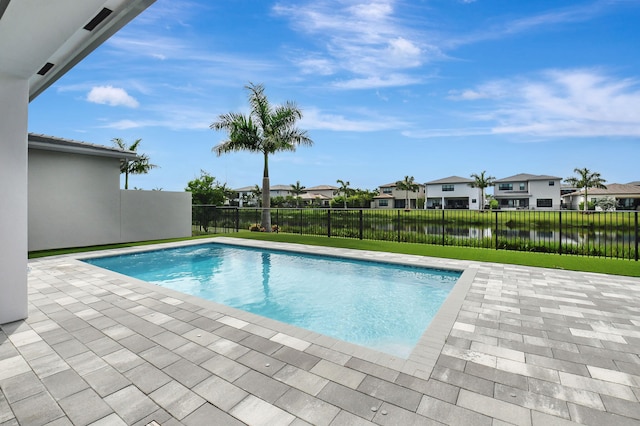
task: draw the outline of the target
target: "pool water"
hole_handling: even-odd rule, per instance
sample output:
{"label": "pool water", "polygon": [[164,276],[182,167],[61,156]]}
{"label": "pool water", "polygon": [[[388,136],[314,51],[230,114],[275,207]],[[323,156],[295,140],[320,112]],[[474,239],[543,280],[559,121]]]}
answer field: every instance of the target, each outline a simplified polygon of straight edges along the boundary
{"label": "pool water", "polygon": [[407,358],[462,273],[457,272],[287,252],[239,247],[215,243],[115,256],[86,259],[85,262],[168,288],[226,305],[400,357]]}

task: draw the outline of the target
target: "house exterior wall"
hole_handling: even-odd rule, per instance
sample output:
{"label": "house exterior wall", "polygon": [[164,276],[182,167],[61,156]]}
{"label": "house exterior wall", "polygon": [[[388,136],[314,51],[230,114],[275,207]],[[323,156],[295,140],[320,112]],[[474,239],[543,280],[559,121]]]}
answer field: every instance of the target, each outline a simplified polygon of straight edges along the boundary
{"label": "house exterior wall", "polygon": [[120,190],[119,160],[115,158],[29,149],[29,180],[28,247],[29,251],[108,244],[169,238],[186,237],[191,235],[191,193],[155,191]]}
{"label": "house exterior wall", "polygon": [[[509,200],[525,200],[527,205],[510,206],[506,207],[548,210],[559,210],[561,207],[561,179],[538,179],[540,180],[503,181],[497,182],[494,188],[494,197],[500,204],[500,208],[505,208],[505,203]],[[504,186],[511,184],[511,189],[505,189]],[[553,181],[553,185],[549,184]]]}
{"label": "house exterior wall", "polygon": [[120,228],[119,159],[30,149],[29,154],[29,251],[67,247],[77,247],[112,243],[120,241]]}
{"label": "house exterior wall", "polygon": [[[446,206],[448,200],[466,200],[469,210],[479,210],[481,207],[481,190],[478,188],[471,188],[468,183],[449,183],[445,184],[426,184],[427,208],[432,208]],[[447,189],[452,187],[454,190],[444,190],[446,186]]]}
{"label": "house exterior wall", "polygon": [[27,185],[27,118],[29,87],[27,80],[0,75],[0,194],[2,194],[2,204],[0,208],[0,235],[2,239],[0,246],[0,270],[2,274],[0,278],[0,324],[11,322],[26,318],[28,314],[27,292],[27,240],[28,230],[27,216],[28,212]]}
{"label": "house exterior wall", "polygon": [[[537,180],[528,182],[531,199],[530,208],[552,210],[559,210],[561,207],[561,202],[560,189],[561,185],[559,180]],[[545,207],[547,202],[539,204],[539,200],[548,200],[551,199],[552,203],[551,207]],[[550,181],[555,184],[550,185]]]}

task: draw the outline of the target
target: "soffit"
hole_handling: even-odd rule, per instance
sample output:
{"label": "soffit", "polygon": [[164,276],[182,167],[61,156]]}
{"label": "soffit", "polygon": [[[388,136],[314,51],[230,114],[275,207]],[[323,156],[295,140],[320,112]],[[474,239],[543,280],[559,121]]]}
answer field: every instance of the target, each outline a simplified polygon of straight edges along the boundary
{"label": "soffit", "polygon": [[[29,80],[30,100],[34,98],[102,43],[156,0],[0,0],[0,75]],[[101,24],[91,31],[82,28],[95,17],[104,7],[113,11]],[[54,66],[44,75],[37,74],[47,62]]]}

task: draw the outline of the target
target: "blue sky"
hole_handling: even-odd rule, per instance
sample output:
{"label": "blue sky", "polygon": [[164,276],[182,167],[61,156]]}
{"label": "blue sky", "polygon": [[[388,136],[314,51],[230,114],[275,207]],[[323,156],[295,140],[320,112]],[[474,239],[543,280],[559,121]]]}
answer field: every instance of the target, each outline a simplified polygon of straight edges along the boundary
{"label": "blue sky", "polygon": [[29,131],[105,145],[117,136],[128,142],[143,138],[138,152],[146,153],[158,167],[147,175],[131,177],[130,187],[182,191],[203,169],[233,188],[258,184],[262,174],[262,156],[237,152],[217,157],[210,150],[227,136],[208,128],[222,112],[248,112],[246,83],[263,83],[272,104],[294,101],[305,114],[299,125],[314,140],[314,147],[302,147],[293,153],[278,153],[270,159],[271,184],[335,185],[337,178],[351,182],[351,186],[369,190],[411,174],[419,183],[454,175],[465,176],[485,170],[497,179],[524,172],[569,177],[577,166],[599,171],[610,184],[640,180],[640,54],[640,0],[565,1],[449,0],[259,0],[159,0],[30,104]]}

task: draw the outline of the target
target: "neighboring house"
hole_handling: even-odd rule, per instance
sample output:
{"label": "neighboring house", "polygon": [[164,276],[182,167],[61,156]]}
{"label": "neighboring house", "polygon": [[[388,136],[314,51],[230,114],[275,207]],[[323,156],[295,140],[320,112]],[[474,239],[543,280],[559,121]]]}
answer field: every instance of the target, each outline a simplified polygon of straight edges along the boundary
{"label": "neighboring house", "polygon": [[191,192],[120,190],[120,160],[135,160],[136,152],[43,135],[28,134],[28,250],[31,251],[159,239],[186,237],[191,235]]}
{"label": "neighboring house", "polygon": [[561,208],[561,184],[562,178],[553,176],[543,175],[519,174],[509,177],[496,180],[494,188],[494,198],[498,201],[500,209],[535,209],[558,210]]}
{"label": "neighboring house", "polygon": [[238,193],[238,197],[235,201],[239,207],[254,207],[259,205],[258,197],[254,194],[255,186],[248,186],[240,188],[234,189],[233,191]]}
{"label": "neighboring house", "polygon": [[640,186],[640,181],[632,181],[634,182],[629,182],[628,185]]}
{"label": "neighboring house", "polygon": [[422,184],[418,184],[419,188],[418,191],[408,191],[409,206],[406,206],[406,200],[407,196],[406,191],[397,188],[397,182],[379,186],[379,195],[373,197],[372,208],[390,209],[397,208],[421,208],[424,206],[418,206],[418,198],[424,198],[425,192],[425,186]]}
{"label": "neighboring house", "polygon": [[330,207],[330,202],[337,194],[340,188],[330,185],[319,185],[313,187],[305,188],[304,192],[301,196],[302,200],[307,204],[311,204],[318,205],[324,207]]}
{"label": "neighboring house", "polygon": [[[616,202],[616,210],[640,210],[640,186],[633,184],[619,184],[614,183],[606,184],[607,188],[588,188],[587,193],[588,201],[594,203],[603,198],[613,198]],[[578,191],[563,195],[563,204],[566,204],[567,208],[576,210],[580,209],[580,204],[584,202],[584,187]]]}
{"label": "neighboring house", "polygon": [[291,185],[272,185],[274,186],[270,186],[270,196],[271,198],[276,197],[286,197],[292,195],[293,195],[291,191]]}
{"label": "neighboring house", "polygon": [[469,185],[475,182],[474,180],[457,176],[452,176],[445,178],[432,181],[426,183],[426,209],[465,209],[478,210],[482,208],[481,204],[482,192],[480,188],[473,188]]}

